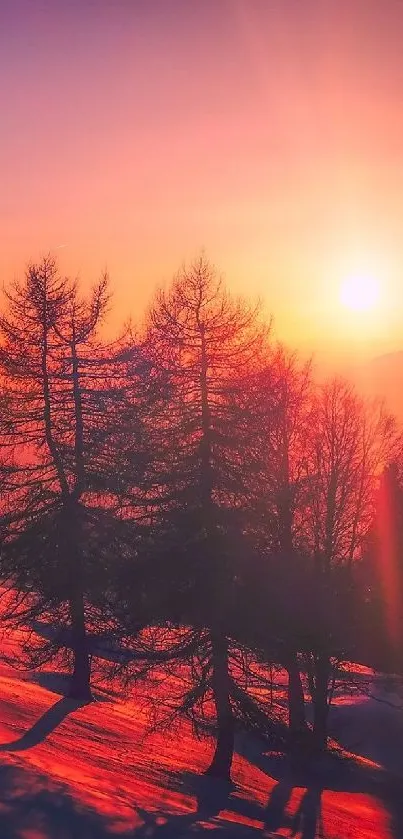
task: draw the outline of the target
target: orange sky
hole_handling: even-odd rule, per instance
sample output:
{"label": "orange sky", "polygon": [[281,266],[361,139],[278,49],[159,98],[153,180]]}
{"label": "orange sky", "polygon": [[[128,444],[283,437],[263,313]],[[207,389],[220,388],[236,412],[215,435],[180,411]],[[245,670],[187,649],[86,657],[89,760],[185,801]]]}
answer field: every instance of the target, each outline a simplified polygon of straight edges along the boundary
{"label": "orange sky", "polygon": [[[170,277],[183,260],[198,254],[201,246],[225,274],[232,289],[261,295],[275,316],[278,334],[297,346],[337,357],[383,352],[403,346],[403,279],[403,4],[397,0],[95,0],[0,0],[1,137],[0,146],[0,274],[3,281],[21,273],[27,260],[50,250],[58,254],[63,269],[89,279],[108,266],[115,289],[116,319],[142,311],[154,285]],[[356,266],[374,273],[385,286],[383,306],[366,321],[345,315],[336,298],[339,281]]]}

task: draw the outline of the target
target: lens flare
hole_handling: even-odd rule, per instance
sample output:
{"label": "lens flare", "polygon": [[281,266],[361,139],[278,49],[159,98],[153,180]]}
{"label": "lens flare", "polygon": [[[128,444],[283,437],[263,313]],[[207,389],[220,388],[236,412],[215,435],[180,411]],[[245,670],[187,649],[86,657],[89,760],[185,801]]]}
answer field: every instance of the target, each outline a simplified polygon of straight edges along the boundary
{"label": "lens flare", "polygon": [[398,646],[400,642],[402,621],[401,606],[400,579],[398,570],[399,566],[399,554],[398,513],[394,488],[393,470],[389,469],[385,473],[381,482],[378,503],[377,528],[377,558],[378,574],[383,592],[386,609],[385,616],[390,642],[394,645]]}

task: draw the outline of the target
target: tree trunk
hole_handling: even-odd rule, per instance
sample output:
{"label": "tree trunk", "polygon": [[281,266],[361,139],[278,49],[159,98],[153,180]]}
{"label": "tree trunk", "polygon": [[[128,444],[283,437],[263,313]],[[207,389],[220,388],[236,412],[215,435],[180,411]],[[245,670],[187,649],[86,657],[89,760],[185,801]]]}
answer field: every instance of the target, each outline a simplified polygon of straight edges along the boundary
{"label": "tree trunk", "polygon": [[229,781],[234,749],[234,722],[230,697],[230,680],[228,666],[228,644],[225,636],[212,633],[211,639],[212,643],[212,683],[216,713],[217,727],[217,735],[215,752],[211,764],[206,771],[207,775],[220,779]]}
{"label": "tree trunk", "polygon": [[70,602],[71,627],[72,631],[72,647],[74,659],[73,670],[70,687],[69,696],[74,699],[92,701],[92,696],[90,684],[91,670],[86,633],[84,606],[84,601],[81,593],[75,593]]}
{"label": "tree trunk", "polygon": [[286,663],[286,667],[288,675],[288,714],[289,730],[293,739],[299,739],[307,730],[304,693],[299,666],[297,654],[292,652],[287,659]]}
{"label": "tree trunk", "polygon": [[330,668],[330,664],[329,657],[325,655],[319,655],[316,660],[315,667],[314,717],[313,730],[313,735],[315,747],[318,751],[326,751],[327,745],[327,728],[329,707],[328,700],[328,691]]}

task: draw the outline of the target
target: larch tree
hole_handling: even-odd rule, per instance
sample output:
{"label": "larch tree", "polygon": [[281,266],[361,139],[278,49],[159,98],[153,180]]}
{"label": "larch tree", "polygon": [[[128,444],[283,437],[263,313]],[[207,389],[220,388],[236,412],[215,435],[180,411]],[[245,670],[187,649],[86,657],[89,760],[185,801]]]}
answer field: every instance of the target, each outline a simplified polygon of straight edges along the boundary
{"label": "larch tree", "polygon": [[236,704],[232,663],[230,627],[238,591],[237,564],[242,536],[239,515],[248,480],[247,447],[247,424],[239,390],[241,383],[258,362],[266,332],[259,319],[257,309],[229,296],[210,264],[202,258],[178,275],[169,290],[158,293],[149,313],[147,336],[150,356],[165,375],[170,386],[150,429],[154,451],[154,475],[149,495],[153,509],[151,515],[159,535],[162,560],[158,588],[164,587],[168,603],[166,617],[170,623],[193,629],[192,641],[185,645],[195,680],[182,704],[188,710],[195,706],[203,710],[212,700],[216,722],[216,749],[207,773],[219,777],[229,778],[234,748],[234,708]]}
{"label": "larch tree", "polygon": [[87,300],[81,298],[77,285],[60,276],[54,258],[46,257],[42,262],[28,266],[24,282],[15,284],[6,291],[8,309],[0,318],[0,363],[7,395],[12,409],[9,423],[2,426],[2,444],[13,451],[15,467],[9,482],[10,508],[7,515],[8,537],[3,559],[3,575],[7,573],[16,588],[17,612],[33,626],[39,617],[52,621],[61,644],[72,648],[73,670],[70,695],[78,699],[90,699],[90,653],[87,635],[87,611],[92,601],[98,616],[101,610],[95,606],[105,584],[105,558],[110,531],[106,513],[108,493],[116,491],[116,470],[112,468],[113,456],[111,429],[116,427],[117,401],[111,374],[111,355],[99,340],[98,331],[109,300],[107,277],[101,277]]}
{"label": "larch tree", "polygon": [[299,576],[296,572],[303,548],[301,510],[306,492],[306,479],[308,459],[308,443],[312,418],[312,387],[311,364],[300,362],[296,355],[280,345],[271,354],[264,369],[260,371],[249,389],[245,390],[245,400],[251,412],[250,437],[255,450],[254,455],[255,468],[250,486],[251,493],[250,520],[261,558],[261,580],[267,576],[272,590],[272,596],[282,601],[282,627],[272,625],[269,621],[275,610],[268,594],[269,599],[267,604],[268,630],[267,646],[286,669],[288,676],[288,705],[290,733],[293,741],[304,735],[306,728],[304,694],[298,657],[299,643],[297,627],[298,623],[294,616],[299,600]]}

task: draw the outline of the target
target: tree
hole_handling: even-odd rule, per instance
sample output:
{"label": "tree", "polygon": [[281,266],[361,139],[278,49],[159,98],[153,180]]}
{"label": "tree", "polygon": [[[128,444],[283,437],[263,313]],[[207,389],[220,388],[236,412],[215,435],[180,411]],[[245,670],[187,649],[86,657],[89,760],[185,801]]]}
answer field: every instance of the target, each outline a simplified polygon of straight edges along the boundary
{"label": "tree", "polygon": [[6,293],[8,311],[0,317],[0,363],[12,412],[8,423],[2,427],[2,444],[14,450],[16,467],[9,485],[13,506],[8,516],[9,531],[8,546],[3,562],[3,572],[10,575],[18,593],[19,614],[32,623],[44,616],[64,626],[69,625],[69,644],[73,652],[73,671],[70,696],[82,699],[90,699],[90,664],[86,622],[86,594],[90,595],[95,605],[103,587],[104,559],[111,528],[106,525],[107,494],[116,490],[116,477],[112,478],[111,428],[116,428],[117,394],[113,386],[115,373],[109,353],[97,336],[109,299],[107,278],[103,277],[94,287],[88,300],[81,299],[77,285],[60,276],[54,259],[47,257],[39,264],[30,264],[23,283],[16,282]]}
{"label": "tree", "polygon": [[[217,777],[229,777],[234,747],[234,699],[230,628],[237,593],[236,559],[242,534],[239,508],[246,493],[248,467],[245,455],[247,421],[239,397],[241,383],[257,364],[266,331],[259,321],[257,309],[230,297],[206,260],[202,258],[178,275],[169,290],[159,292],[149,313],[146,343],[155,367],[163,370],[169,385],[149,428],[154,455],[147,496],[149,516],[157,534],[154,545],[159,562],[158,589],[164,588],[165,600],[153,614],[156,623],[159,614],[183,631],[185,626],[193,630],[192,642],[182,653],[199,676],[184,701],[186,708],[206,706],[210,697],[214,705],[217,728],[216,750],[208,772]],[[175,649],[168,653],[175,658]]]}
{"label": "tree", "polygon": [[[253,442],[255,468],[250,488],[251,505],[253,510],[252,528],[257,549],[262,557],[261,576],[270,579],[269,608],[273,617],[273,599],[281,598],[283,618],[287,613],[287,621],[281,620],[282,626],[274,626],[272,621],[267,622],[267,645],[280,659],[288,674],[288,694],[289,726],[292,739],[298,742],[306,729],[304,694],[298,658],[298,623],[293,616],[300,578],[297,572],[303,548],[301,508],[305,505],[309,431],[312,420],[312,395],[313,389],[310,364],[301,364],[297,356],[280,345],[271,353],[263,370],[259,371],[251,386],[245,389],[244,401],[249,403],[251,420],[250,437]],[[276,636],[282,638],[275,651],[273,643]]]}
{"label": "tree", "polygon": [[321,749],[326,746],[328,713],[335,667],[345,655],[348,648],[348,634],[353,635],[354,618],[351,593],[353,566],[360,556],[373,519],[377,483],[382,466],[388,460],[395,434],[395,426],[391,417],[378,405],[369,405],[359,398],[351,386],[342,380],[335,379],[318,388],[313,406],[313,420],[311,425],[307,506],[304,510],[306,548],[312,560],[307,580],[307,605],[311,616],[310,627],[311,648],[307,656],[308,669],[314,709],[314,736],[317,747]]}

